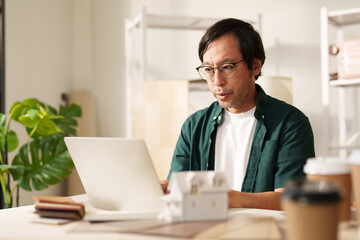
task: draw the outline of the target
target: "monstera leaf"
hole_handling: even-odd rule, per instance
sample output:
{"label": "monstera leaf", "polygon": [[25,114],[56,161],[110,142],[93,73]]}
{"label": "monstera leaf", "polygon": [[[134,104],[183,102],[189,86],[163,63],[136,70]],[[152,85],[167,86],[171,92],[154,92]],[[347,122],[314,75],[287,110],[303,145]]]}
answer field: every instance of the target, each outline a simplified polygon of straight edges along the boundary
{"label": "monstera leaf", "polygon": [[[0,114],[0,189],[3,199],[0,199],[0,209],[2,200],[5,207],[11,207],[13,199],[13,192],[20,187],[28,191],[45,189],[51,185],[59,183],[70,174],[74,166],[64,142],[64,137],[72,135],[76,135],[78,123],[76,118],[82,116],[81,106],[74,104],[67,106],[60,105],[58,112],[55,108],[34,98],[30,98],[25,100],[15,102],[10,109],[9,115]],[[26,129],[28,136],[26,143],[18,149],[19,141],[17,136],[10,126],[13,121],[19,123]],[[8,164],[8,153],[15,150],[19,150],[18,151],[11,164]],[[11,175],[13,181],[10,181],[9,175]],[[17,194],[17,206],[19,204]],[[11,187],[12,182],[16,183]]]}
{"label": "monstera leaf", "polygon": [[56,184],[71,174],[71,170],[74,166],[64,142],[64,137],[71,135],[76,135],[77,122],[76,117],[81,117],[82,113],[80,105],[72,104],[68,107],[60,105],[59,112],[54,108],[34,99],[28,99],[13,105],[14,113],[13,119],[21,123],[26,127],[27,131],[32,137],[30,144],[24,144],[20,149],[13,161],[12,165],[24,166],[24,173],[18,178],[13,179],[18,182],[20,187],[28,191],[45,189],[50,185]]}
{"label": "monstera leaf", "polygon": [[80,117],[82,114],[81,108],[78,105],[72,104],[70,106],[66,108],[66,107],[60,105],[60,109],[59,114],[60,115],[64,117],[55,121],[57,125],[63,132],[64,133],[68,135],[76,135],[76,129],[74,128],[78,125],[76,119],[75,121],[74,117]]}
{"label": "monstera leaf", "polygon": [[11,152],[15,150],[18,146],[19,145],[19,141],[15,132],[11,130],[8,130],[7,135],[7,139],[5,138],[6,132],[5,119],[6,121],[6,115],[2,113],[0,113],[0,148],[1,152],[4,152],[5,150],[5,141],[7,145],[7,152]]}
{"label": "monstera leaf", "polygon": [[1,173],[6,172],[4,173],[9,173],[11,174],[13,178],[18,178],[22,176],[24,172],[24,167],[19,165],[20,166],[8,165],[0,165],[0,171]]}
{"label": "monstera leaf", "polygon": [[27,143],[21,147],[18,153],[15,157],[12,164],[14,166],[24,166],[24,173],[17,179],[13,174],[14,180],[18,180],[19,186],[25,190],[32,191],[32,188],[36,190],[41,190],[45,189],[51,185],[59,183],[63,179],[69,176],[74,165],[70,157],[64,142],[65,134],[57,133],[39,139],[35,139],[30,142],[30,148]]}

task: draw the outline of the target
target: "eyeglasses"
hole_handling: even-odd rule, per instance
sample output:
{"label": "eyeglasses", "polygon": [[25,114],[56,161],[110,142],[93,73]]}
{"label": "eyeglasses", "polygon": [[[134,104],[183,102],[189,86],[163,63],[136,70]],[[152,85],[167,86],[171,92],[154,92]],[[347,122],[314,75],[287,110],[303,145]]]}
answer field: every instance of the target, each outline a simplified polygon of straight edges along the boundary
{"label": "eyeglasses", "polygon": [[197,67],[196,69],[198,72],[201,78],[207,81],[212,81],[214,77],[215,71],[215,69],[218,69],[222,76],[226,78],[229,78],[234,76],[236,72],[236,64],[237,64],[245,60],[246,59],[243,59],[239,61],[234,63],[226,63],[218,67],[202,66]]}

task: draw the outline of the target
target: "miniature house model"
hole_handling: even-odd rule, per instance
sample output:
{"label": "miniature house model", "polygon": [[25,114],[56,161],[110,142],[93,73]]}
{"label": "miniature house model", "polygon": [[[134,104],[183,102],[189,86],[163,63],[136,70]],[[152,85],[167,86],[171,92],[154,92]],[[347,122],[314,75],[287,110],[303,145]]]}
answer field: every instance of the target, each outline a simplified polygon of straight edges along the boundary
{"label": "miniature house model", "polygon": [[228,194],[229,188],[225,176],[222,172],[208,171],[189,171],[185,172],[173,172],[168,186],[169,194],[163,196],[164,206],[163,210],[159,215],[159,219],[164,219],[171,222],[182,221],[214,220],[227,219],[228,213]]}

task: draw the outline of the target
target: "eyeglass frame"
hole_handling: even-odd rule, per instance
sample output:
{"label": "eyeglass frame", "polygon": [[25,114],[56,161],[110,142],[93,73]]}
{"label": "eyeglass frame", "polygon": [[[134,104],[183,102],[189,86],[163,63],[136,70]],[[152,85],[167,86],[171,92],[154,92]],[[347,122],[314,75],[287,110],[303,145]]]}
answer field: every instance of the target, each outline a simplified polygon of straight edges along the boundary
{"label": "eyeglass frame", "polygon": [[[215,67],[207,66],[202,65],[196,68],[197,71],[199,75],[203,80],[208,81],[213,81],[215,73],[215,69],[218,69],[221,74],[224,72],[219,69],[224,65],[229,64],[230,64],[234,66],[235,70],[233,75],[231,76],[224,76],[222,75],[223,77],[228,78],[233,77],[236,73],[236,64],[240,63],[241,62],[245,61],[245,59],[242,59],[237,62],[233,63],[225,63],[219,66],[220,67]],[[204,67],[208,67],[211,68],[213,72],[213,76],[212,78],[208,80],[209,79],[204,79],[201,75],[199,69]]]}

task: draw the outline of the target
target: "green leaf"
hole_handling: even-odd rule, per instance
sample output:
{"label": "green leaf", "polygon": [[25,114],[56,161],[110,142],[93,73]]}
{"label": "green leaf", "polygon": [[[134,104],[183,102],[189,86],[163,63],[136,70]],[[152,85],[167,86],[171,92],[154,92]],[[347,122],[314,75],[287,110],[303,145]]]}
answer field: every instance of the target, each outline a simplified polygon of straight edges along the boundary
{"label": "green leaf", "polygon": [[32,191],[30,184],[30,180],[29,177],[25,176],[21,178],[20,178],[18,182],[20,187],[23,189],[27,191]]}
{"label": "green leaf", "polygon": [[23,163],[21,157],[20,159],[19,154],[15,156],[12,162],[12,166],[11,164],[12,169],[16,169],[15,170],[12,174],[14,180],[18,180],[23,176],[28,174],[25,174],[29,171],[30,167],[30,166]]}
{"label": "green leaf", "polygon": [[67,108],[63,106],[60,106],[60,115],[67,117],[81,117],[82,115],[82,111],[80,106],[76,104],[72,104]]}
{"label": "green leaf", "polygon": [[39,178],[40,177],[35,176],[31,178],[33,188],[38,191],[46,189],[48,186],[48,185],[42,182]]}
{"label": "green leaf", "polygon": [[20,157],[19,159],[19,154],[17,154],[14,158],[12,162],[12,165],[23,165],[23,162],[22,164]]}
{"label": "green leaf", "polygon": [[26,106],[27,109],[36,109],[39,103],[40,102],[36,99],[34,98],[28,98],[30,99],[26,99],[22,101],[23,105]]}
{"label": "green leaf", "polygon": [[24,168],[23,166],[19,166],[5,165],[0,165],[0,172],[8,174],[9,173],[11,174],[14,180],[18,180],[23,174],[25,169]]}
{"label": "green leaf", "polygon": [[44,137],[40,143],[40,147],[42,162],[42,164],[47,164],[50,160],[51,162],[51,156],[50,154],[52,150],[52,147],[54,139],[50,136],[46,136],[48,137]]}
{"label": "green leaf", "polygon": [[5,124],[6,116],[5,114],[1,113],[0,114],[0,125],[3,126]]}
{"label": "green leaf", "polygon": [[47,117],[43,119],[40,122],[36,131],[36,133],[40,135],[41,136],[47,136],[57,132],[61,132],[61,129],[49,118]]}
{"label": "green leaf", "polygon": [[76,118],[82,116],[82,113],[81,106],[74,104],[72,104],[67,108],[63,106],[60,106],[60,115],[64,116],[64,118],[56,122],[61,130],[67,135],[76,135],[76,129],[73,127],[77,127],[78,125]]}
{"label": "green leaf", "polygon": [[25,108],[25,107],[22,103],[17,101],[17,102],[14,103],[10,109],[9,113],[11,113],[11,118],[17,121],[18,121],[18,119],[21,115],[23,111]]}
{"label": "green leaf", "polygon": [[39,141],[32,141],[30,145],[30,151],[31,155],[32,163],[35,168],[39,168],[40,166],[39,150]]}
{"label": "green leaf", "polygon": [[54,161],[53,164],[54,167],[56,167],[60,169],[64,169],[66,170],[68,168],[74,168],[73,162],[72,161],[66,162],[60,161],[62,162],[58,161]]}
{"label": "green leaf", "polygon": [[[74,166],[71,159],[69,159],[69,154],[64,142],[64,134],[58,133],[38,139],[35,139],[30,142],[30,154],[26,144],[21,147],[19,152],[13,161],[13,164],[23,165],[27,170],[20,179],[21,183],[20,187],[26,190],[31,191],[32,188],[36,190],[41,190],[46,188],[50,185],[57,183],[71,174],[71,170]],[[29,159],[29,154],[31,157],[31,162]],[[31,180],[31,186],[29,185]]]}
{"label": "green leaf", "polygon": [[25,169],[24,168],[23,166],[19,166],[5,165],[0,165],[0,172],[3,173],[9,174],[10,173],[15,181],[19,179],[23,174]]}
{"label": "green leaf", "polygon": [[28,128],[33,128],[37,126],[40,122],[42,120],[38,117],[38,113],[39,111],[35,109],[29,109],[26,113],[26,114],[19,116],[18,121],[23,125]]}
{"label": "green leaf", "polygon": [[0,172],[2,172],[9,173],[9,168],[11,168],[11,165],[0,165]]}
{"label": "green leaf", "polygon": [[54,143],[55,145],[54,154],[55,156],[59,156],[59,157],[65,152],[67,152],[67,149],[63,138],[56,138]]}
{"label": "green leaf", "polygon": [[12,176],[15,181],[17,180],[24,174],[25,170],[24,166],[19,165],[17,166],[11,166],[11,168],[9,170]]}
{"label": "green leaf", "polygon": [[18,154],[15,157],[13,161],[13,165],[23,165],[29,167],[30,167],[29,159],[28,157],[28,153],[27,144],[24,144],[19,150]]}
{"label": "green leaf", "polygon": [[19,141],[17,136],[15,132],[11,130],[8,134],[7,139],[8,143],[7,147],[8,147],[7,151],[10,152],[14,151],[18,146],[19,145]]}
{"label": "green leaf", "polygon": [[65,125],[78,126],[78,124],[77,120],[70,118],[64,118],[60,121],[61,125]]}
{"label": "green leaf", "polygon": [[65,178],[71,174],[71,171],[69,171],[65,169],[61,169],[56,166],[55,167],[53,163],[52,165],[48,165],[44,168],[48,171],[52,173],[56,176],[60,178]]}
{"label": "green leaf", "polygon": [[[8,132],[7,141],[7,152],[11,152],[15,150],[18,147],[19,141],[15,132],[11,130],[11,131]],[[5,141],[6,143],[5,137],[5,133],[2,131],[5,131],[5,129],[0,128],[0,148],[3,153],[5,150]]]}
{"label": "green leaf", "polygon": [[53,163],[55,164],[53,165],[59,166],[65,168],[73,168],[75,167],[73,162],[71,158],[55,158]]}
{"label": "green leaf", "polygon": [[[22,102],[17,103],[14,107],[16,110],[14,115],[14,119],[19,122],[24,126],[25,126],[28,133],[33,138],[38,138],[42,136],[47,136],[52,134],[56,132],[61,132],[61,129],[56,125],[56,121],[59,121],[65,117],[56,114],[56,110],[50,106],[42,103],[33,98],[31,99],[27,99]],[[19,109],[15,108],[18,107]]]}
{"label": "green leaf", "polygon": [[51,106],[49,105],[45,105],[44,103],[44,107],[46,110],[54,115],[58,115],[57,112],[57,110]]}
{"label": "green leaf", "polygon": [[76,130],[70,127],[66,126],[63,126],[61,125],[59,126],[61,130],[69,135],[76,135]]}
{"label": "green leaf", "polygon": [[53,115],[58,115],[57,110],[53,107],[40,101],[37,103],[47,111],[47,112],[52,114]]}
{"label": "green leaf", "polygon": [[58,178],[57,178],[50,173],[52,172],[48,172],[44,170],[44,171],[39,172],[39,175],[43,182],[49,185],[53,185],[61,182],[62,181]]}
{"label": "green leaf", "polygon": [[51,115],[51,113],[46,111],[40,104],[38,108],[39,108],[39,114],[40,118],[47,117],[50,115]]}

